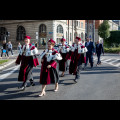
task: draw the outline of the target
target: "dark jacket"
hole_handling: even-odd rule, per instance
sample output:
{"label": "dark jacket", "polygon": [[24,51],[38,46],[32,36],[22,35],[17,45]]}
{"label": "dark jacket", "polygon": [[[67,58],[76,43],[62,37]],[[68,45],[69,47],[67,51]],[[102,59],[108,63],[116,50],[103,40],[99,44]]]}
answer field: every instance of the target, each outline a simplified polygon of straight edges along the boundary
{"label": "dark jacket", "polygon": [[85,46],[88,50],[87,54],[88,52],[90,54],[95,53],[95,46],[93,42],[90,42],[88,46],[86,41]]}
{"label": "dark jacket", "polygon": [[96,54],[103,54],[101,53],[105,54],[104,53],[103,45],[101,44],[100,43],[98,47],[98,44],[96,44]]}
{"label": "dark jacket", "polygon": [[3,45],[3,49],[7,50],[5,49],[7,49],[7,44],[5,42]]}

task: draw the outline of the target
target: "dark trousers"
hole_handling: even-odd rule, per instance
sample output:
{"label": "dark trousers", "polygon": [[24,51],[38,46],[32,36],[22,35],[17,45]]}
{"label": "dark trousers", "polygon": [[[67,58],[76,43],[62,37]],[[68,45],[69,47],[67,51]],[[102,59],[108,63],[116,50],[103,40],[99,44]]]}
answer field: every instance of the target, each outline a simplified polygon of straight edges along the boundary
{"label": "dark trousers", "polygon": [[97,64],[100,64],[102,62],[100,60],[101,54],[97,54],[97,58],[98,58]]}
{"label": "dark trousers", "polygon": [[93,65],[93,54],[89,53],[86,53],[86,60],[85,67],[86,67],[88,63],[88,58],[92,69]]}
{"label": "dark trousers", "polygon": [[79,58],[77,69],[76,74],[77,79],[81,78],[80,77],[80,75],[82,68],[82,60],[80,56],[80,60]]}
{"label": "dark trousers", "polygon": [[8,52],[11,51],[12,56],[13,54],[13,52],[11,48],[8,48]]}
{"label": "dark trousers", "polygon": [[[9,58],[8,51],[7,49],[5,55],[6,57],[6,53]],[[2,48],[1,57],[3,56],[3,50]]]}
{"label": "dark trousers", "polygon": [[33,66],[28,66],[28,69],[27,67],[25,78],[26,78],[22,85],[22,86],[26,86],[24,85],[26,84],[28,80],[32,83],[35,82],[33,80],[32,69],[33,71]]}

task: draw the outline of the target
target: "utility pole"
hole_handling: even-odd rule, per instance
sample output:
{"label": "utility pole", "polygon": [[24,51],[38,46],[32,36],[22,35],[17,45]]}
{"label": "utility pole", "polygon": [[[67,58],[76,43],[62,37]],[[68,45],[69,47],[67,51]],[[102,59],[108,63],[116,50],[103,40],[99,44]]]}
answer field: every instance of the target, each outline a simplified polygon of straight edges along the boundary
{"label": "utility pole", "polygon": [[69,19],[68,21],[68,46],[69,44]]}
{"label": "utility pole", "polygon": [[73,19],[72,22],[72,44],[73,42],[73,27],[74,29],[73,23]]}
{"label": "utility pole", "polygon": [[87,37],[89,37],[89,20],[87,20]]}
{"label": "utility pole", "polygon": [[77,24],[76,19],[74,23],[75,31],[75,38],[77,35],[77,29],[76,22]]}
{"label": "utility pole", "polygon": [[95,44],[95,20],[93,20],[93,31],[94,35],[93,33],[94,38],[93,41]]}

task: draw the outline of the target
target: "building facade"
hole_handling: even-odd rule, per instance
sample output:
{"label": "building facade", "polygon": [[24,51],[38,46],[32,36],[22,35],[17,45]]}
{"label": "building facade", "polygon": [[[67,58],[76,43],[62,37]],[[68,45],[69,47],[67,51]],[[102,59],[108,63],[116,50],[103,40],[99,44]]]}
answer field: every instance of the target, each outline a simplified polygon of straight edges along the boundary
{"label": "building facade", "polygon": [[[103,42],[103,40],[98,34],[98,28],[101,23],[103,23],[104,20],[86,20],[86,30],[85,31],[86,37],[88,37],[95,42],[98,40],[101,40],[99,41]],[[114,23],[112,20],[108,20],[108,22],[110,26],[110,31],[114,30],[118,30],[118,24]],[[94,33],[95,31],[95,35],[94,37]]]}
{"label": "building facade", "polygon": [[19,42],[22,44],[23,44],[25,34],[31,36],[31,43],[33,42],[37,42],[39,47],[40,48],[45,47],[47,42],[50,38],[52,38],[57,42],[55,43],[60,43],[60,39],[63,37],[65,38],[70,45],[74,42],[74,39],[76,35],[82,38],[83,39],[85,39],[85,20],[0,20],[0,44],[1,44],[3,40],[10,41],[12,42],[13,46],[13,47],[17,47],[17,46]]}

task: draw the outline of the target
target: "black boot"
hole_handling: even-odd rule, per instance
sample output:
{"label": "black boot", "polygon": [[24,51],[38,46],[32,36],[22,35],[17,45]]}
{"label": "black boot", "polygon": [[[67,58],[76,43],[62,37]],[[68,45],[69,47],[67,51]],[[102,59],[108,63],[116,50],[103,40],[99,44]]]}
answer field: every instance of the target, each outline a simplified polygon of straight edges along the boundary
{"label": "black boot", "polygon": [[30,79],[30,85],[26,85],[28,86],[26,87],[35,86],[35,84],[33,79]]}
{"label": "black boot", "polygon": [[23,83],[21,87],[18,87],[19,90],[24,91],[27,85],[27,83]]}
{"label": "black boot", "polygon": [[80,80],[80,76],[76,75],[74,81],[76,84],[78,81],[79,78]]}

